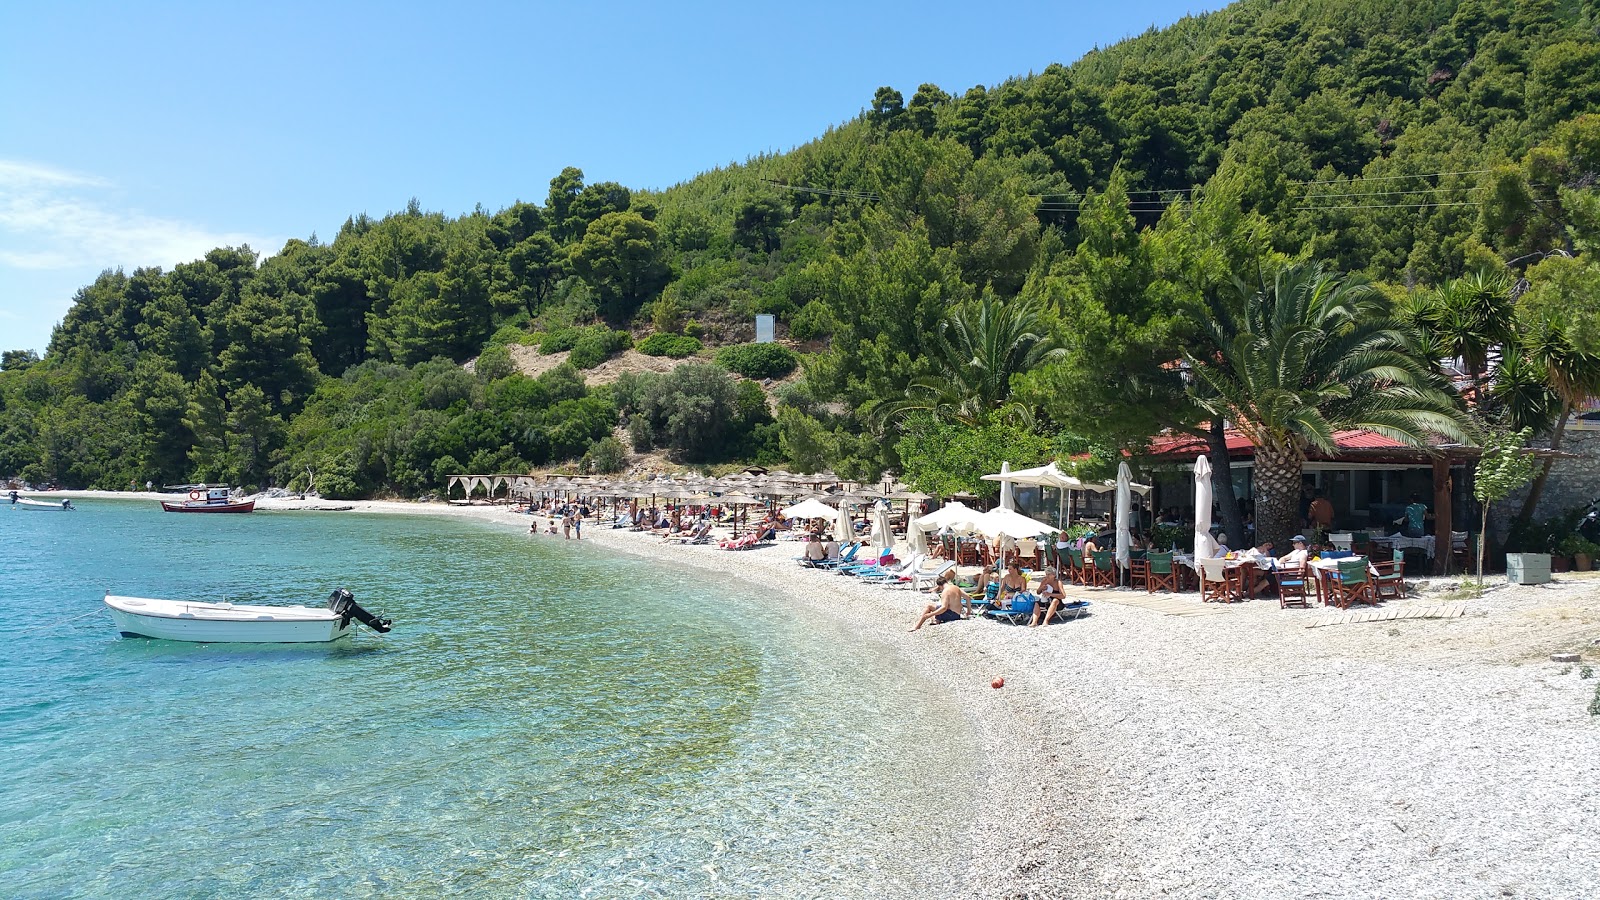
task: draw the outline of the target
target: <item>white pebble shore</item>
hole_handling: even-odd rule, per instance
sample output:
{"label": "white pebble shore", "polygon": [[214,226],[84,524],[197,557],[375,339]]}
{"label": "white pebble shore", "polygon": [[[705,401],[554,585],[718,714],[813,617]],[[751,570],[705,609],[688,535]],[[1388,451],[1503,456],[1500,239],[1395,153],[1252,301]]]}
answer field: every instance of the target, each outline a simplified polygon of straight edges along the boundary
{"label": "white pebble shore", "polygon": [[[945,886],[949,897],[1600,897],[1600,719],[1587,711],[1598,680],[1580,678],[1582,665],[1550,663],[1550,653],[1582,649],[1587,660],[1600,662],[1600,577],[1543,587],[1501,587],[1467,603],[1467,616],[1305,628],[1322,610],[1282,610],[1274,599],[1213,608],[1215,615],[1177,616],[1112,601],[1141,598],[1142,592],[1076,589],[1095,604],[1086,619],[1036,629],[968,620],[906,632],[927,597],[797,567],[795,543],[741,552],[668,544],[644,534],[590,529],[584,537],[627,552],[743,577],[894,649],[907,664],[963,702],[988,761],[978,821],[957,841],[966,848]],[[1435,597],[1388,602],[1388,608],[1439,602]]]}

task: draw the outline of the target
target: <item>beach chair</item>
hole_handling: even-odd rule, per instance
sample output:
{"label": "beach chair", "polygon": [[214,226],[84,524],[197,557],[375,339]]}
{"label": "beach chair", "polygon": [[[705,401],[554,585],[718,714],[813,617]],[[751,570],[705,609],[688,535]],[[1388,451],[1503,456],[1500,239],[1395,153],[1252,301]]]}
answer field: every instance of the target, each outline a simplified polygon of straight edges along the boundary
{"label": "beach chair", "polygon": [[815,567],[826,569],[837,569],[843,566],[850,565],[854,560],[863,544],[858,542],[852,542],[842,549],[839,558],[820,561]]}
{"label": "beach chair", "polygon": [[1377,605],[1368,571],[1368,562],[1364,559],[1342,559],[1337,561],[1337,569],[1327,574],[1325,580],[1328,592],[1327,603],[1347,610],[1352,603],[1366,603],[1370,605]]}
{"label": "beach chair", "polygon": [[1277,584],[1280,601],[1280,608],[1309,608],[1310,604],[1306,566],[1294,566],[1277,570]]}
{"label": "beach chair", "polygon": [[[1058,606],[1052,619],[1044,623],[1049,625],[1049,621],[1059,620],[1064,622],[1076,620],[1089,614],[1091,603],[1085,600],[1078,600]],[[1041,598],[1040,603],[1046,603]]]}
{"label": "beach chair", "polygon": [[1101,587],[1115,587],[1117,582],[1115,551],[1106,550],[1090,553],[1093,564],[1089,571],[1090,586]]}
{"label": "beach chair", "polygon": [[1070,582],[1077,585],[1087,585],[1090,581],[1082,549],[1068,548],[1067,553],[1067,564],[1065,572],[1069,577]]}
{"label": "beach chair", "polygon": [[953,560],[947,559],[931,560],[935,564],[930,567],[919,566],[911,571],[911,582],[913,589],[919,591],[934,586],[939,574],[956,569],[956,564]]}
{"label": "beach chair", "polygon": [[981,612],[985,617],[1014,624],[1019,622],[1031,620],[1036,605],[1039,601],[1037,596],[1029,592],[1020,592],[1012,596],[1009,606],[1003,608],[993,605]]}
{"label": "beach chair", "polygon": [[892,584],[908,582],[912,573],[918,569],[926,558],[923,554],[914,554],[911,558],[888,567],[881,567],[880,571],[861,572],[858,576],[862,581],[872,583],[888,583]]}

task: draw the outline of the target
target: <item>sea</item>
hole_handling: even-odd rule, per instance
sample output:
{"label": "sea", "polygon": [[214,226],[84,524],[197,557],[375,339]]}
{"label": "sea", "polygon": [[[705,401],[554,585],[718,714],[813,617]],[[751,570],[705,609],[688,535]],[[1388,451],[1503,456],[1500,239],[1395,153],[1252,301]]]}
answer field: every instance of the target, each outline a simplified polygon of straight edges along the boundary
{"label": "sea", "polygon": [[[234,515],[165,515],[154,501],[80,500],[72,513],[0,509],[0,897],[14,898],[317,897],[919,897],[950,867],[952,839],[973,815],[976,737],[954,702],[859,634],[783,602],[762,586],[475,520],[439,516],[287,511]],[[198,644],[120,637],[101,601],[104,594],[315,606],[338,586],[395,623],[394,631],[308,645]]]}

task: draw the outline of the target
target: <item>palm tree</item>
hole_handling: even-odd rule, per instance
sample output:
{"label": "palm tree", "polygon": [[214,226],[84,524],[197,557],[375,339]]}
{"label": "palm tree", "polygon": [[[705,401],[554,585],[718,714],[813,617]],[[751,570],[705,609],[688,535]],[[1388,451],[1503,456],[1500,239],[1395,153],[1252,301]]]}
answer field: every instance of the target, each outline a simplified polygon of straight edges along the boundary
{"label": "palm tree", "polygon": [[[1514,349],[1523,355],[1522,362],[1531,368],[1543,371],[1548,392],[1559,402],[1549,443],[1549,450],[1559,450],[1568,420],[1579,402],[1600,394],[1600,354],[1577,333],[1575,327],[1547,315],[1527,324]],[[1554,463],[1554,456],[1547,456],[1532,484],[1513,527],[1524,527],[1531,521]]]}
{"label": "palm tree", "polygon": [[1029,411],[1008,403],[1012,378],[1064,353],[1047,331],[1038,303],[1026,300],[1001,301],[988,294],[980,302],[958,305],[941,320],[928,353],[935,365],[935,373],[909,382],[904,399],[878,403],[869,413],[884,422],[894,422],[913,412],[930,412],[936,419],[976,425],[997,413],[1015,414],[1027,420]]}
{"label": "palm tree", "polygon": [[1199,406],[1226,419],[1255,445],[1256,517],[1258,538],[1281,542],[1292,532],[1307,451],[1334,452],[1336,431],[1365,428],[1414,446],[1426,446],[1433,434],[1466,441],[1468,420],[1425,356],[1417,351],[1417,335],[1394,317],[1386,299],[1365,282],[1325,272],[1319,264],[1296,264],[1281,270],[1271,284],[1257,291],[1242,286],[1236,297],[1216,302],[1203,328],[1213,351],[1184,355],[1195,376],[1191,384]]}
{"label": "palm tree", "polygon": [[1466,377],[1478,391],[1471,392],[1475,403],[1479,402],[1479,392],[1483,388],[1492,353],[1513,337],[1515,308],[1509,276],[1504,271],[1480,270],[1447,282],[1443,286],[1413,295],[1401,304],[1400,318],[1421,329],[1428,342],[1424,345],[1432,358],[1460,358]]}

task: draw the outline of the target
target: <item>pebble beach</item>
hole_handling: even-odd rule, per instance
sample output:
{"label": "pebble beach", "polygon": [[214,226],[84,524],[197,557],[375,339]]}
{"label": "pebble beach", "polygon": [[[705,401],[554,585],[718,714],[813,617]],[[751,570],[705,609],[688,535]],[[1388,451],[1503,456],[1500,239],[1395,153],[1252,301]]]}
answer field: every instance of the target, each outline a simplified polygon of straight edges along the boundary
{"label": "pebble beach", "polygon": [[[928,823],[962,848],[919,896],[1003,898],[1132,897],[1589,897],[1600,895],[1600,832],[1592,821],[1600,802],[1600,715],[1593,714],[1600,649],[1600,573],[1561,574],[1551,586],[1511,586],[1492,576],[1482,596],[1461,589],[1460,579],[1424,580],[1409,599],[1384,603],[1386,611],[1457,603],[1462,615],[1329,625],[1322,608],[1282,610],[1274,599],[1222,606],[1125,590],[1072,588],[1070,595],[1092,602],[1090,616],[1037,629],[969,619],[907,632],[927,596],[797,567],[795,542],[736,552],[665,542],[651,535],[589,526],[584,541],[750,583],[796,614],[841,625],[932,683],[960,705],[982,745],[977,821]],[[262,500],[259,509],[350,507],[355,511],[467,516],[525,531],[530,518],[499,507],[372,501]],[[938,759],[907,760],[940,779]],[[1579,653],[1578,663],[1551,661],[1556,653]],[[60,492],[57,496],[93,499],[95,492]],[[561,541],[559,536],[528,535],[529,541]]]}

